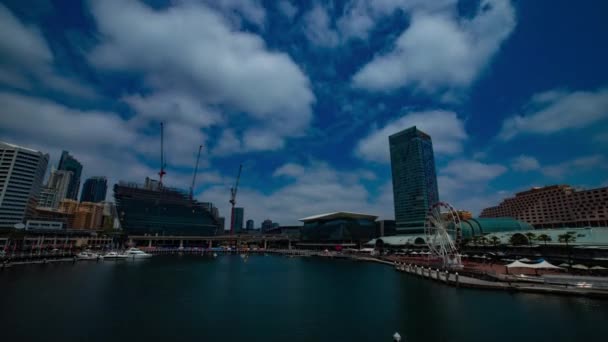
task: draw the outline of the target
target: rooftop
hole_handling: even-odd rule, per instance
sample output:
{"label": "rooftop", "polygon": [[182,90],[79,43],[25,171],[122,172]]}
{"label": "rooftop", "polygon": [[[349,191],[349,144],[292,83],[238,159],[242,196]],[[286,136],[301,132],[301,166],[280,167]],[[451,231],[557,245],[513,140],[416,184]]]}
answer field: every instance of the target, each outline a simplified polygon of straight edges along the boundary
{"label": "rooftop", "polygon": [[348,212],[339,212],[333,212],[316,215],[302,218],[298,220],[302,222],[307,222],[321,220],[328,220],[340,218],[361,219],[365,219],[376,220],[379,216],[359,213]]}

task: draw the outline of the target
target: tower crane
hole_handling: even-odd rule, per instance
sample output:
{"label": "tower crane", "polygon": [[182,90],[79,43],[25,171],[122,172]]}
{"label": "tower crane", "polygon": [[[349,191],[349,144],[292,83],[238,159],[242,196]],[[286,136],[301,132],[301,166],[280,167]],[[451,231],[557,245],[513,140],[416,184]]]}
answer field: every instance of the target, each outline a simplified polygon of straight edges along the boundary
{"label": "tower crane", "polygon": [[235,184],[235,186],[230,189],[231,197],[229,203],[231,203],[231,215],[230,236],[234,233],[235,213],[236,197],[242,169],[242,163],[239,167],[239,169]]}
{"label": "tower crane", "polygon": [[196,178],[198,171],[198,167],[201,153],[202,145],[199,145],[198,154],[196,160],[192,182],[190,189],[190,193],[189,194],[191,200],[193,197],[193,193],[195,185]]}
{"label": "tower crane", "polygon": [[164,126],[163,122],[160,123],[161,131],[161,167],[159,173],[158,172],[159,178],[159,183],[162,188],[162,180],[164,175],[166,174],[165,169],[166,164],[164,158]]}

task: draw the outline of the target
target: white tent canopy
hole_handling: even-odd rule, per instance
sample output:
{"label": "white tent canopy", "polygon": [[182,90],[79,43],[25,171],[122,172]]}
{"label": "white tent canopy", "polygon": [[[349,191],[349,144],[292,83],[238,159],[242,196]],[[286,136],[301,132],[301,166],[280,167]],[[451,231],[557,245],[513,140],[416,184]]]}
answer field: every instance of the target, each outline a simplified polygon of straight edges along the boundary
{"label": "white tent canopy", "polygon": [[515,261],[511,263],[506,265],[507,268],[522,268],[543,269],[560,269],[562,268],[551,264],[548,262],[543,260],[542,262],[534,264],[527,264],[519,261]]}

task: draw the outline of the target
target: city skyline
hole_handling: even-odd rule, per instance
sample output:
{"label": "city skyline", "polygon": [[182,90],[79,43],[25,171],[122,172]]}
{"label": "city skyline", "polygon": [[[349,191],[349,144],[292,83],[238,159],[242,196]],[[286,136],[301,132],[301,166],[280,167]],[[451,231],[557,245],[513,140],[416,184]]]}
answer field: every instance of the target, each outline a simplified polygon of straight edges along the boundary
{"label": "city skyline", "polygon": [[[443,1],[429,6],[421,2],[383,8],[347,1],[328,7],[323,3],[301,6],[285,1],[266,7],[254,2],[244,5],[208,2],[171,4],[160,0],[151,5],[108,1],[76,5],[70,11],[43,2],[30,12],[17,1],[0,6],[2,31],[15,33],[0,45],[4,63],[0,68],[1,140],[51,154],[49,165],[57,165],[62,150],[68,150],[83,166],[81,180],[102,174],[111,185],[120,180],[140,182],[147,176],[154,177],[159,168],[158,122],[166,121],[167,185],[188,189],[198,145],[204,146],[195,196],[218,206],[222,216],[229,217],[229,191],[240,163],[244,164],[237,204],[247,209],[247,217],[261,223],[267,216],[286,225],[314,213],[345,210],[378,214],[382,218],[393,218],[388,136],[413,125],[433,137],[440,198],[475,214],[517,192],[535,186],[566,183],[589,188],[608,185],[607,168],[608,71],[602,61],[608,59],[608,49],[594,39],[607,30],[605,3],[574,7],[565,1],[551,2],[550,10],[540,2],[483,1],[483,5]],[[182,34],[169,23],[178,18],[188,31],[202,34]],[[146,34],[157,29],[167,34],[161,37]],[[141,42],[140,52],[132,48],[134,41]],[[165,66],[150,56],[164,57]],[[155,20],[140,20],[146,14]]]}

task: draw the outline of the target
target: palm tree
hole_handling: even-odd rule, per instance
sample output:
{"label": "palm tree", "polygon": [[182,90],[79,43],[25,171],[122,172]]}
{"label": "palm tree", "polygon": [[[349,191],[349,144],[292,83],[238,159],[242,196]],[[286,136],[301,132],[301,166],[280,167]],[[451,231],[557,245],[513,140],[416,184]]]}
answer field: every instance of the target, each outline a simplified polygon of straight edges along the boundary
{"label": "palm tree", "polygon": [[500,243],[500,239],[498,237],[494,236],[493,235],[490,239],[494,246],[495,248],[497,245],[499,241]]}
{"label": "palm tree", "polygon": [[562,234],[558,236],[559,243],[560,242],[566,243],[566,247],[568,252],[568,264],[571,264],[571,252],[569,244],[570,242],[574,242],[576,238],[574,232],[567,232],[566,234]]}
{"label": "palm tree", "polygon": [[509,242],[512,245],[523,245],[528,243],[528,241],[524,235],[520,233],[515,233],[517,234],[514,234],[510,237]]}
{"label": "palm tree", "polygon": [[542,241],[543,241],[545,246],[546,246],[547,242],[552,240],[551,237],[546,234],[542,234],[538,236],[537,240]]}
{"label": "palm tree", "polygon": [[529,232],[525,234],[527,236],[528,240],[528,244],[530,244],[532,241],[536,239],[536,235],[534,233],[530,232]]}

